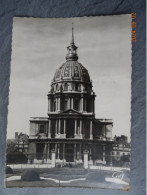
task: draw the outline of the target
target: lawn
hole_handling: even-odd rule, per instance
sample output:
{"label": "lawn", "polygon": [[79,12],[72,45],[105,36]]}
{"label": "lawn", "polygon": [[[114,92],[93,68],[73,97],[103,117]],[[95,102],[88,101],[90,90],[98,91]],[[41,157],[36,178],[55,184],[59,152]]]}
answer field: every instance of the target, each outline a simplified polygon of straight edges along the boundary
{"label": "lawn", "polygon": [[[97,170],[88,170],[80,168],[55,168],[49,169],[43,168],[45,169],[32,169],[39,173],[40,177],[56,179],[60,181],[57,181],[57,182],[45,179],[41,179],[40,181],[32,181],[30,182],[18,180],[10,181],[6,181],[5,183],[7,188],[12,187],[83,187],[92,188],[90,187],[99,188],[105,188],[118,189],[122,189],[123,186],[121,185],[116,184],[106,183],[104,178],[107,176],[111,177],[112,173],[112,171]],[[14,171],[14,173],[13,175],[21,176],[21,174],[27,169],[17,169],[12,171]],[[85,178],[85,181],[81,180],[76,181],[72,181],[69,183],[63,183],[63,181],[66,181],[75,179],[79,179],[81,178]],[[8,175],[5,176],[8,177]]]}

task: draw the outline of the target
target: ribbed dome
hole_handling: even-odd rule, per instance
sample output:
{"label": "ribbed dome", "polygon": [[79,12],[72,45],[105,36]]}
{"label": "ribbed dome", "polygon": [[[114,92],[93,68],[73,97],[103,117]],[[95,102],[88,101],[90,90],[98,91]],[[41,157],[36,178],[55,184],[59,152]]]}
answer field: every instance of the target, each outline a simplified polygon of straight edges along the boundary
{"label": "ribbed dome", "polygon": [[87,82],[90,82],[90,79],[89,74],[86,68],[83,66],[77,61],[67,61],[58,69],[57,69],[53,79],[53,82],[57,82],[67,80],[79,80]]}
{"label": "ribbed dome", "polygon": [[60,67],[56,70],[53,80],[53,83],[67,81],[77,81],[86,82],[90,83],[90,79],[89,74],[86,68],[80,64],[77,60],[78,60],[77,49],[78,48],[75,44],[74,42],[73,27],[72,28],[72,39],[70,44],[67,48],[66,62]]}

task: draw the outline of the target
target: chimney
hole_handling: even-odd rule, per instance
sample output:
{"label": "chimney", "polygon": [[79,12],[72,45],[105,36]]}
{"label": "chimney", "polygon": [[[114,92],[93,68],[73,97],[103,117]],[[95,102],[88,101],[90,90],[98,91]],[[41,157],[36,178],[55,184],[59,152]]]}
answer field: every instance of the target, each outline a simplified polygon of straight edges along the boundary
{"label": "chimney", "polygon": [[18,136],[18,132],[15,132],[15,138],[19,137]]}

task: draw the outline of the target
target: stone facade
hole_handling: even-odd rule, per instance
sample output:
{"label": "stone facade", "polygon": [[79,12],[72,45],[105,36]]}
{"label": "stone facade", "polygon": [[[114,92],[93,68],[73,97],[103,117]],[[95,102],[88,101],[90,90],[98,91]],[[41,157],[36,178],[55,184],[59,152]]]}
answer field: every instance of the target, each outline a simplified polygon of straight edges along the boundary
{"label": "stone facade", "polygon": [[[48,94],[48,115],[46,118],[38,117],[34,117],[30,119],[29,152],[35,162],[41,160],[44,162],[49,162],[53,156],[56,164],[57,162],[64,163],[70,162],[74,163],[82,163],[84,159],[88,158],[88,164],[94,164],[99,161],[105,164],[111,162],[110,154],[112,150],[112,128],[113,124],[111,119],[95,119],[95,98],[96,96],[93,90],[92,85],[89,74],[87,70],[83,65],[78,62],[77,48],[74,43],[73,36],[70,44],[67,48],[66,62],[60,67],[56,71],[53,79],[51,84],[51,88]],[[89,165],[85,164],[86,168]],[[55,152],[55,157],[54,155],[53,151]]]}

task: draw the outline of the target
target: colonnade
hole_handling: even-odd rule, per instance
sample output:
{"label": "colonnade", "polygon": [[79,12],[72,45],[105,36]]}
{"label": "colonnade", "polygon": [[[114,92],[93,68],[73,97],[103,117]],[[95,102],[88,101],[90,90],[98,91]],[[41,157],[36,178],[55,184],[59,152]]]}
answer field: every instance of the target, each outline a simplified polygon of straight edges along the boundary
{"label": "colonnade", "polygon": [[[69,120],[67,119],[56,119],[55,122],[55,138],[66,138],[66,120]],[[78,119],[73,119],[75,122],[74,134],[74,138],[81,139],[83,138],[83,122],[81,119],[78,127]],[[89,139],[93,139],[92,130],[92,120],[90,120],[89,138]],[[49,119],[48,134],[48,138],[51,138],[51,123],[52,123],[51,119]],[[63,133],[61,133],[61,120],[65,121],[63,123]]]}
{"label": "colonnade", "polygon": [[[50,143],[45,143],[44,149],[43,151],[44,157],[47,163],[48,162],[51,160],[52,160],[52,152],[54,149],[55,157],[55,161],[57,162],[59,161],[68,162],[67,160],[67,156],[69,155],[73,155],[73,162],[80,161],[78,162],[82,162],[84,159],[85,152],[86,153],[87,153],[89,157],[87,157],[88,159],[88,164],[93,164],[93,153],[92,148],[93,148],[92,144],[87,144],[89,145],[87,149],[84,147],[82,143],[73,143],[73,153],[67,153],[67,149],[65,148],[68,148],[68,143],[63,143],[65,142],[61,143],[54,143],[54,148],[53,150]],[[106,156],[106,146],[104,143],[102,146],[102,159],[101,159],[104,164],[106,163],[105,154]],[[71,161],[72,163],[72,160]]]}
{"label": "colonnade", "polygon": [[[62,154],[62,160],[66,161],[65,160],[66,156],[65,157],[66,153],[66,151],[65,147],[66,143],[55,143],[54,148],[54,150],[56,154],[55,158],[59,160],[60,160],[60,155]],[[74,161],[76,161],[77,159],[80,160],[82,159],[82,144],[80,143],[73,143],[74,153],[73,151]],[[45,154],[46,158],[46,160],[51,159],[51,155],[50,155],[52,150],[50,148],[50,143],[45,143],[44,149],[43,152]],[[70,153],[66,155],[72,155]],[[77,148],[78,146],[78,150]],[[61,152],[62,150],[62,153]]]}
{"label": "colonnade", "polygon": [[[48,102],[48,112],[58,112],[62,111],[61,105],[62,101],[61,103],[61,97],[56,97],[54,101],[55,102],[55,106],[53,103],[53,99],[52,101],[49,97]],[[79,109],[78,111],[82,112],[86,112],[87,101],[83,98],[83,96],[80,98]],[[68,109],[74,109],[74,99],[73,97],[69,97],[68,100]],[[94,103],[94,99],[90,100],[92,101],[91,104],[91,112],[95,113],[93,112],[95,112]]]}

